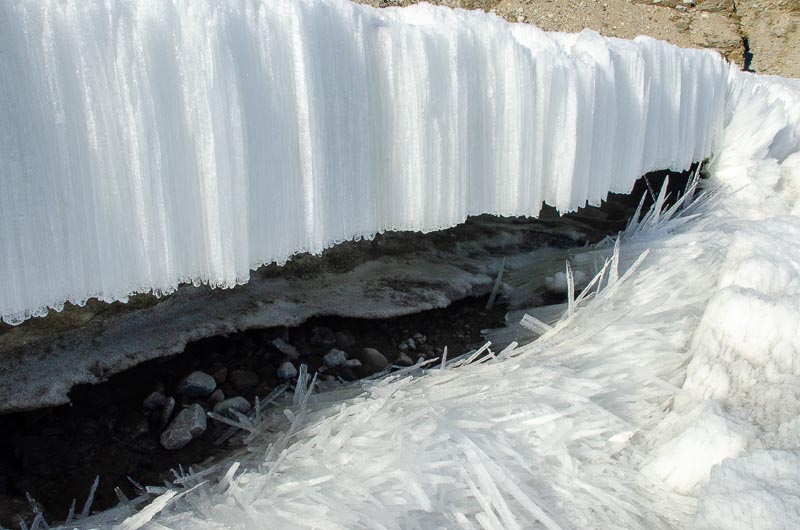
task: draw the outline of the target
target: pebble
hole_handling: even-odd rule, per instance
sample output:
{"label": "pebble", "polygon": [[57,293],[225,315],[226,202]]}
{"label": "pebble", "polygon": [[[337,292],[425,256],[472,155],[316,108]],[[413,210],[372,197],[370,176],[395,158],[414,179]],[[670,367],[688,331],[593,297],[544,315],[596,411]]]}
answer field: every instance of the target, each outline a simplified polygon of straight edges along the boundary
{"label": "pebble", "polygon": [[421,333],[417,333],[413,335],[413,339],[416,345],[422,345],[426,343],[427,337]]}
{"label": "pebble", "polygon": [[215,381],[219,384],[225,383],[227,379],[228,371],[227,367],[220,367],[211,374]]}
{"label": "pebble", "polygon": [[204,398],[212,393],[216,388],[216,381],[212,376],[204,372],[196,371],[190,374],[178,383],[176,391],[179,395],[190,398]]}
{"label": "pebble", "polygon": [[416,344],[413,338],[409,338],[399,344],[398,347],[401,351],[401,352],[416,351]]}
{"label": "pebble", "polygon": [[229,411],[234,410],[243,414],[247,413],[251,410],[251,406],[248,400],[241,396],[237,396],[225,400],[215,405],[212,410],[215,413],[223,416],[234,417],[234,415]]}
{"label": "pebble", "polygon": [[333,348],[323,357],[323,363],[329,368],[335,368],[342,365],[346,362],[347,358],[347,354],[340,350]]}
{"label": "pebble", "polygon": [[362,366],[361,362],[357,359],[347,359],[344,363],[345,368],[356,369],[361,367]]}
{"label": "pebble", "polygon": [[234,370],[230,375],[229,380],[234,387],[243,392],[246,392],[255,388],[259,383],[259,378],[257,374],[248,370]]}
{"label": "pebble", "polygon": [[162,428],[166,426],[169,422],[175,409],[176,403],[175,399],[173,397],[169,397],[165,402],[163,407],[161,411],[160,419],[159,423]]}
{"label": "pebble", "polygon": [[371,372],[378,372],[384,370],[389,364],[385,356],[379,351],[373,348],[364,348],[360,353],[358,357],[364,367]]}
{"label": "pebble", "polygon": [[329,328],[321,326],[316,326],[312,328],[311,334],[309,339],[312,344],[330,346],[336,344],[336,338],[334,332]]}
{"label": "pebble", "polygon": [[339,347],[345,350],[352,348],[355,345],[356,341],[355,337],[351,331],[345,330],[335,332],[336,343]]}
{"label": "pebble", "polygon": [[160,437],[161,445],[168,450],[176,450],[185,446],[194,439],[204,433],[207,427],[205,410],[198,404],[194,404],[180,411],[166,429],[162,433]]}
{"label": "pebble", "polygon": [[277,371],[277,375],[280,380],[287,381],[296,379],[298,375],[298,371],[292,362],[288,361],[284,361],[280,366]]}
{"label": "pebble", "polygon": [[405,367],[413,366],[414,362],[406,353],[402,352],[395,361],[394,364],[398,366]]}
{"label": "pebble", "polygon": [[209,396],[208,400],[209,404],[213,406],[225,400],[225,396],[223,391],[221,389],[217,389]]}
{"label": "pebble", "polygon": [[154,391],[144,399],[143,403],[143,407],[147,410],[158,410],[162,409],[166,400],[166,396],[162,393],[158,391]]}
{"label": "pebble", "polygon": [[275,338],[271,343],[274,348],[281,353],[293,361],[299,360],[300,354],[298,350],[292,345],[279,338]]}
{"label": "pebble", "polygon": [[147,435],[150,431],[150,427],[147,418],[139,412],[130,412],[118,421],[115,427],[116,434],[126,441],[131,441]]}

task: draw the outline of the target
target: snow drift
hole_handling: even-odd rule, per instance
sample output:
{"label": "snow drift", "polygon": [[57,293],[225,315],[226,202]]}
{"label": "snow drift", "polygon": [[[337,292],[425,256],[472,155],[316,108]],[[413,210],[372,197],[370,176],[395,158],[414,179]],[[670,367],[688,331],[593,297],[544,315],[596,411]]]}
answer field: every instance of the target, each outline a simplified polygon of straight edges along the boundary
{"label": "snow drift", "polygon": [[598,202],[610,191],[629,192],[635,179],[650,170],[683,169],[709,155],[721,129],[729,66],[714,52],[680,49],[651,39],[607,40],[588,30],[580,35],[548,35],[528,25],[511,25],[486,14],[425,7],[378,10],[341,1],[300,0],[197,2],[155,0],[108,2],[6,0],[0,4],[0,315],[9,324],[93,297],[112,302],[138,292],[170,293],[182,281],[229,287],[247,280],[251,269],[307,251],[317,253],[335,243],[388,230],[434,230],[459,224],[470,214],[537,215],[543,200],[563,211]]}
{"label": "snow drift", "polygon": [[[114,298],[136,289],[170,289],[180,278],[235,283],[254,264],[305,249],[315,251],[339,239],[391,228],[434,229],[479,211],[533,214],[543,198],[565,210],[629,184],[648,168],[679,167],[711,155],[705,194],[665,210],[662,195],[644,221],[634,222],[619,240],[590,249],[572,265],[598,275],[556,322],[525,320],[541,337],[527,345],[444,363],[424,373],[418,367],[334,392],[317,387],[303,373],[293,396],[276,396],[238,424],[249,433],[248,449],[211,468],[181,474],[141,511],[141,498],[67,526],[164,529],[225,528],[687,528],[798,528],[797,463],[800,444],[800,334],[796,323],[800,308],[800,82],[743,74],[711,52],[682,50],[646,38],[627,42],[592,35],[549,35],[485,15],[432,8],[378,11],[335,1],[266,3],[122,3],[116,6],[7,2],[0,23],[3,110],[15,124],[1,122],[3,153],[10,152],[1,181],[20,217],[14,228],[42,236],[28,241],[7,227],[9,204],[3,203],[4,268],[14,275],[1,312],[14,320],[55,301],[97,294]],[[68,253],[56,272],[70,277],[48,284],[49,253]],[[131,233],[123,238],[108,235],[122,226]],[[76,227],[91,220],[91,237]],[[29,138],[41,138],[36,158]]]}

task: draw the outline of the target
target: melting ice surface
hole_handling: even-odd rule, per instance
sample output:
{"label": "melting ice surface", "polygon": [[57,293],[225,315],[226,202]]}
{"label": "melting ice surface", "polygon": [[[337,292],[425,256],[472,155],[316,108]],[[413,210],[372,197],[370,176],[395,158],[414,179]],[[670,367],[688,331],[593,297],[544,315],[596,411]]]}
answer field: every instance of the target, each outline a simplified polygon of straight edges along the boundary
{"label": "melting ice surface", "polygon": [[535,214],[542,199],[564,210],[599,200],[608,190],[627,191],[636,177],[649,169],[680,168],[710,155],[705,195],[632,224],[616,245],[600,245],[575,258],[572,268],[597,279],[557,322],[526,321],[543,335],[526,346],[513,346],[477,362],[457,361],[422,375],[413,370],[337,392],[305,394],[264,407],[260,423],[241,422],[250,432],[248,450],[198,475],[186,476],[136,514],[130,504],[77,522],[77,526],[131,529],[260,528],[800,528],[800,244],[800,82],[741,73],[710,52],[682,50],[648,39],[612,40],[592,34],[552,35],[485,15],[423,6],[382,12],[337,1],[121,2],[117,4],[9,1],[0,6],[0,165],[3,315],[13,321],[67,299],[123,297],[134,290],[171,290],[181,279],[226,285],[245,280],[249,267],[362,234],[395,228],[433,229],[459,222],[469,213]]}

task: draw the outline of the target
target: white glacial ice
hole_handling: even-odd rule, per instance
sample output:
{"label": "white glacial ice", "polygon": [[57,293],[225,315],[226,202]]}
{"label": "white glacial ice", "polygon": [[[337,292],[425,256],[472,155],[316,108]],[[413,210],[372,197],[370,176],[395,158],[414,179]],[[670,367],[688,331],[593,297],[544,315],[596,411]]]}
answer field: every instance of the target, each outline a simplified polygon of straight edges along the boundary
{"label": "white glacial ice", "polygon": [[377,528],[794,528],[799,524],[800,344],[800,82],[742,73],[709,51],[683,50],[646,38],[623,42],[593,34],[553,35],[486,15],[426,6],[378,11],[338,1],[246,2],[30,3],[19,0],[0,7],[0,122],[3,279],[2,314],[14,321],[62,300],[97,295],[111,300],[136,290],[169,290],[181,279],[228,285],[245,279],[249,267],[382,229],[433,229],[459,222],[469,213],[536,214],[543,199],[564,210],[599,200],[608,190],[627,191],[636,176],[650,169],[680,168],[710,155],[705,195],[663,212],[657,208],[611,243],[592,248],[581,263],[596,263],[601,275],[538,340],[481,358],[456,360],[424,373],[414,369],[336,391],[303,394],[308,375],[301,369],[297,394],[253,411],[247,449],[212,468],[181,478],[145,509],[133,515],[129,505],[77,521],[77,527],[126,529]]}

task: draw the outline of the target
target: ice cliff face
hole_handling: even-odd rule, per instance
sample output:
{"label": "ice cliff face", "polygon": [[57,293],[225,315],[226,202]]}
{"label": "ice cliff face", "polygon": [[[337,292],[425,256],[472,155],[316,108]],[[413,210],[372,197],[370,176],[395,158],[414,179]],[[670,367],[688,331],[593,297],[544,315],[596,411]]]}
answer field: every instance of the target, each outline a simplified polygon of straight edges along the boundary
{"label": "ice cliff face", "polygon": [[723,125],[730,69],[714,52],[679,49],[651,39],[608,40],[588,31],[577,35],[546,34],[527,25],[510,25],[495,17],[422,5],[407,9],[377,10],[337,0],[188,2],[152,0],[108,3],[13,0],[0,4],[0,317],[9,324],[93,297],[112,302],[137,292],[171,292],[182,281],[228,287],[247,281],[251,269],[307,251],[316,253],[338,242],[387,230],[435,230],[462,222],[469,214],[537,215],[543,200],[564,211],[600,201],[608,191],[629,191],[635,178],[652,169],[683,168],[710,155]]}

